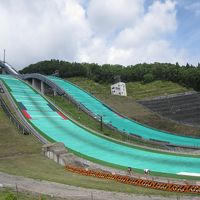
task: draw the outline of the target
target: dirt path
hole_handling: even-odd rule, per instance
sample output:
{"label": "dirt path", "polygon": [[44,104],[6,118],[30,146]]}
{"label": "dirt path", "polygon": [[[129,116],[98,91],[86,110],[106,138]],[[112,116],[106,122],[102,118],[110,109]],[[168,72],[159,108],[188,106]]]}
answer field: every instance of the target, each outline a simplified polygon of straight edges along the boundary
{"label": "dirt path", "polygon": [[196,200],[200,199],[200,197],[196,197],[182,196],[180,198],[176,196],[165,197],[159,196],[150,196],[129,194],[113,192],[104,191],[91,189],[87,189],[79,187],[72,186],[45,181],[36,180],[28,178],[18,176],[10,175],[3,173],[0,172],[0,187],[7,187],[16,188],[17,184],[17,188],[21,191],[26,190],[24,191],[29,191],[37,193],[40,193],[53,196],[58,197],[64,198],[72,200],[91,200],[89,199],[96,200],[150,200],[148,199],[157,200],[169,200],[167,199],[174,200],[172,199],[177,200],[177,199],[182,200]]}

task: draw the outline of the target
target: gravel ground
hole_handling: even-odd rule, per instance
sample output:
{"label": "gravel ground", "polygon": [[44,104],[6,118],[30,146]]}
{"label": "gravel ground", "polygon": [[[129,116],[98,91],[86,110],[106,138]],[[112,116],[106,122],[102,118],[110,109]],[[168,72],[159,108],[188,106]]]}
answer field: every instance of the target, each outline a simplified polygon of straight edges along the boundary
{"label": "gravel ground", "polygon": [[99,190],[89,189],[61,184],[56,183],[52,182],[37,180],[32,179],[18,176],[10,175],[3,173],[0,172],[0,187],[5,187],[16,188],[16,184],[19,191],[28,191],[36,193],[39,193],[56,197],[64,198],[70,200],[109,200],[150,200],[148,199],[157,200],[178,200],[200,200],[200,195],[199,197],[191,196],[179,196],[181,197],[173,196],[168,197],[160,196],[149,196],[120,193],[115,192],[111,192]]}

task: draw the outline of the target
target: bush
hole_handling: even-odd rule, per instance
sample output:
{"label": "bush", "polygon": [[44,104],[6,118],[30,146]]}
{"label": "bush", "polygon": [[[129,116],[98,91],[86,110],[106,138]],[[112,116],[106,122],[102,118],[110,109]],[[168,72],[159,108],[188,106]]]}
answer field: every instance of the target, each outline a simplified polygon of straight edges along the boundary
{"label": "bush", "polygon": [[154,78],[152,73],[147,73],[149,74],[145,74],[143,77],[143,82],[145,83],[149,83],[155,80],[154,79]]}
{"label": "bush", "polygon": [[5,199],[6,200],[17,200],[17,197],[12,193],[8,193]]}

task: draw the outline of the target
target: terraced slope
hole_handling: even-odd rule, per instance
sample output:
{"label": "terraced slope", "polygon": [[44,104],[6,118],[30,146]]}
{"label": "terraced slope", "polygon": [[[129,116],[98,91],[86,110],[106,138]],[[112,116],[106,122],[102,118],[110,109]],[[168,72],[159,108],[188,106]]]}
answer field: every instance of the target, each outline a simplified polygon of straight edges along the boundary
{"label": "terraced slope", "polygon": [[172,119],[176,121],[185,123],[193,125],[200,126],[200,93],[193,93],[191,94],[183,95],[167,98],[158,99],[145,101],[139,101],[141,104],[158,113],[164,116],[165,117]]}
{"label": "terraced slope", "polygon": [[137,135],[145,139],[149,140],[153,140],[167,142],[174,145],[184,146],[199,147],[200,145],[200,139],[190,137],[180,136],[165,132],[148,127],[145,126],[127,118],[116,113],[110,108],[94,97],[85,91],[69,82],[59,78],[51,76],[47,78],[52,81],[62,88],[65,92],[71,96],[78,102],[86,108],[91,112],[98,117],[102,115],[103,122],[106,124],[112,125],[114,127],[119,130],[119,131]]}
{"label": "terraced slope", "polygon": [[0,78],[4,83],[21,111],[24,115],[29,123],[36,127],[40,132],[50,139],[56,141],[64,143],[67,148],[79,155],[98,162],[106,163],[111,165],[124,167],[126,168],[130,166],[135,169],[142,170],[146,168],[150,169],[154,172],[173,174],[195,173],[200,175],[200,158],[189,157],[185,156],[180,156],[169,154],[165,154],[138,149],[122,145],[98,136],[78,126],[68,119],[38,93],[29,86],[20,80],[17,79],[10,76],[1,75]]}

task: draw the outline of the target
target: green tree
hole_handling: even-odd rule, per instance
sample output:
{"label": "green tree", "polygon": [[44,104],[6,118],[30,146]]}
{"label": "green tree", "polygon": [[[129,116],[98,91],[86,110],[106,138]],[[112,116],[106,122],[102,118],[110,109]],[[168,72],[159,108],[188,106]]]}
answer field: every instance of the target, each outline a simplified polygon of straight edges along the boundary
{"label": "green tree", "polygon": [[143,81],[145,84],[148,83],[152,82],[154,79],[153,74],[151,73],[147,73],[149,74],[145,74],[143,78],[144,80]]}

